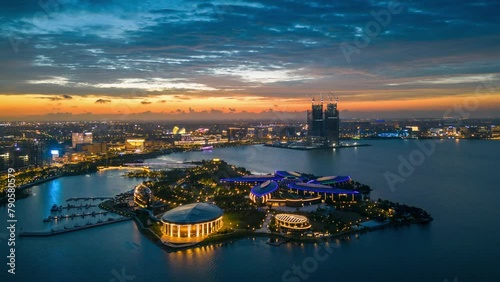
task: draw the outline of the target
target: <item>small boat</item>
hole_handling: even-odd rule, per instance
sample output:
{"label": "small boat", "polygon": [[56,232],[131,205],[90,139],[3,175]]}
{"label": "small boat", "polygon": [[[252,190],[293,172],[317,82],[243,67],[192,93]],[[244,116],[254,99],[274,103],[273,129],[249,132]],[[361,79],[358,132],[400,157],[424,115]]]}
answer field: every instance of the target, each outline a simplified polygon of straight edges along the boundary
{"label": "small boat", "polygon": [[85,224],[87,225],[91,225],[93,224],[89,221]]}
{"label": "small boat", "polygon": [[209,151],[213,150],[213,146],[203,146],[205,147],[201,147],[201,151]]}
{"label": "small boat", "polygon": [[58,211],[58,207],[57,204],[53,204],[52,208],[51,206],[51,211]]}

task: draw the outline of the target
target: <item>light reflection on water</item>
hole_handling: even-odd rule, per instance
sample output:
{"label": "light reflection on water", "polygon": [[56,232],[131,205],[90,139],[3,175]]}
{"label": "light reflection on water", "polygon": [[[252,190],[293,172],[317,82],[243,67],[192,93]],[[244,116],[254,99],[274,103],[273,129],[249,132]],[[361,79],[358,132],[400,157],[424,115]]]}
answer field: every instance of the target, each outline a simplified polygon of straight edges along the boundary
{"label": "light reflection on water", "polygon": [[[349,281],[441,281],[458,276],[460,281],[486,280],[500,274],[495,264],[499,250],[497,239],[500,235],[500,226],[490,223],[500,216],[500,210],[494,208],[500,192],[495,184],[497,157],[500,153],[498,143],[488,142],[444,141],[436,149],[436,153],[393,193],[387,186],[382,173],[398,168],[397,155],[407,156],[415,147],[413,142],[391,141],[369,141],[375,146],[361,147],[356,150],[338,150],[330,153],[280,150],[264,147],[215,149],[209,157],[220,158],[253,171],[272,172],[277,168],[326,175],[350,175],[356,180],[369,184],[375,189],[372,198],[380,197],[422,207],[431,212],[435,219],[429,226],[413,226],[378,231],[361,235],[359,240],[336,240],[331,242],[335,251],[327,261],[321,262],[308,281],[328,280]],[[279,281],[283,272],[299,264],[322,245],[289,244],[276,247],[265,244],[266,238],[255,238],[217,246],[207,246],[181,252],[167,253],[142,236],[133,222],[125,222],[47,238],[18,238],[18,281],[36,280],[43,281],[108,281],[113,278],[112,269],[120,271],[124,268],[139,281]],[[129,190],[142,180],[120,177],[125,171],[107,171],[87,177],[83,176],[66,177],[32,188],[34,196],[17,202],[18,225],[26,230],[37,230],[48,226],[40,220],[49,213],[52,203],[62,204],[68,197],[87,196],[110,196]],[[169,161],[197,160],[208,155],[195,152],[166,156]],[[1,254],[7,253],[6,245],[3,241],[0,245]],[[0,212],[5,215],[6,207],[0,207]],[[4,228],[5,221],[1,221],[0,227]],[[5,281],[2,271],[0,281]]]}

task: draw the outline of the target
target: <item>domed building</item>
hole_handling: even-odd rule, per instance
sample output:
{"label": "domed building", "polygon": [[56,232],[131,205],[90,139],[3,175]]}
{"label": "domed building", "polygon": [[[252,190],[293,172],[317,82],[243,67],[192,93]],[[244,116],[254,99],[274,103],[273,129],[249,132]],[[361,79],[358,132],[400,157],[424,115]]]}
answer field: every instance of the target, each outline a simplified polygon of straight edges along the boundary
{"label": "domed building", "polygon": [[200,240],[209,235],[219,230],[223,224],[222,220],[223,212],[220,208],[215,205],[206,203],[194,203],[181,206],[168,211],[162,215],[161,221],[163,225],[162,230],[166,241],[175,242],[186,242]]}
{"label": "domed building", "polygon": [[278,189],[279,188],[277,183],[276,182],[271,180],[267,180],[267,181],[253,187],[250,192],[249,198],[255,203],[259,204],[263,204],[267,202]]}
{"label": "domed building", "polygon": [[145,185],[142,183],[138,185],[137,185],[134,190],[134,203],[139,206],[143,208],[150,207],[153,202],[153,194],[150,188]]}

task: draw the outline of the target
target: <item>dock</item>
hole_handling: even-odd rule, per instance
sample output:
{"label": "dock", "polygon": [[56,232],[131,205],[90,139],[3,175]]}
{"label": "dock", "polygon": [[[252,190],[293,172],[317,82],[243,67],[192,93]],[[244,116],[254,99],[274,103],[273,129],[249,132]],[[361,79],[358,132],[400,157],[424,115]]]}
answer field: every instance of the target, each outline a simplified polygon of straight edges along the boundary
{"label": "dock", "polygon": [[113,197],[73,197],[66,200],[67,201],[77,201],[81,200],[86,201],[103,200],[113,199]]}
{"label": "dock", "polygon": [[67,209],[67,210],[74,209],[88,209],[94,207],[98,207],[98,205],[94,205],[90,204],[84,205],[83,204],[79,205],[73,205],[69,204],[66,206],[60,206],[56,209],[58,210],[51,210],[51,212],[56,212],[61,211]]}
{"label": "dock", "polygon": [[109,211],[105,211],[95,212],[95,211],[91,213],[73,214],[70,214],[54,216],[47,216],[49,217],[45,218],[44,219],[45,222],[49,222],[53,220],[65,219],[66,218],[72,219],[75,218],[80,218],[78,217],[84,218],[90,216],[94,217],[98,215],[105,215],[109,213]]}
{"label": "dock", "polygon": [[111,224],[113,223],[126,221],[132,219],[128,217],[122,217],[120,218],[105,221],[98,223],[96,223],[70,228],[59,230],[55,230],[51,229],[50,231],[31,231],[21,232],[18,236],[31,237],[52,236],[81,230],[100,226]]}

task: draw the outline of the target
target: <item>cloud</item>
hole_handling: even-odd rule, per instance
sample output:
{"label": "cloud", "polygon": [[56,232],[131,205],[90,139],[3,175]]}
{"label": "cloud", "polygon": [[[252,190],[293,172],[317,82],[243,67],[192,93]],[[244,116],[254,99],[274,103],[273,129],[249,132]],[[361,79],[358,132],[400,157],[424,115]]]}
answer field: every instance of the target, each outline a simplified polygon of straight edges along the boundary
{"label": "cloud", "polygon": [[[69,95],[66,94],[57,96],[39,97],[36,98],[40,99],[48,99],[52,101],[54,101],[69,100],[73,99],[73,97]],[[58,104],[60,104],[59,102]]]}
{"label": "cloud", "polygon": [[412,85],[424,84],[431,85],[440,85],[440,84],[444,85],[455,84],[472,83],[489,82],[487,81],[499,80],[500,74],[484,74],[482,75],[473,75],[463,76],[443,77],[432,79],[418,80],[406,82],[398,83],[390,83],[386,84],[389,86]]}
{"label": "cloud", "polygon": [[379,99],[379,95],[396,100],[426,96],[460,96],[471,92],[463,84],[481,83],[491,75],[498,81],[500,58],[500,37],[497,32],[500,1],[482,1],[478,3],[459,1],[450,6],[427,0],[402,2],[403,12],[392,16],[390,23],[358,53],[353,54],[351,63],[347,62],[339,46],[344,42],[353,43],[363,32],[363,27],[374,19],[371,12],[387,9],[387,2],[373,1],[239,1],[139,1],[67,1],[48,16],[38,5],[22,5],[13,0],[6,0],[1,3],[0,34],[9,39],[23,39],[15,50],[9,42],[0,46],[0,93],[45,95],[56,102],[65,94],[77,99],[82,96],[99,97],[152,99],[161,95],[159,103],[232,96],[243,104],[249,102],[238,97],[254,96],[273,104],[277,100],[302,98],[308,93],[333,90],[344,100],[370,101]]}
{"label": "cloud", "polygon": [[159,78],[127,78],[125,79],[119,79],[115,82],[111,83],[101,83],[93,85],[93,87],[100,88],[108,88],[131,89],[139,89],[147,91],[159,91],[181,89],[212,91],[217,90],[217,89],[203,84],[190,82],[186,79],[178,78],[169,79]]}
{"label": "cloud", "polygon": [[111,101],[112,100],[103,99],[99,99],[94,102],[97,104],[101,104],[110,103]]}

